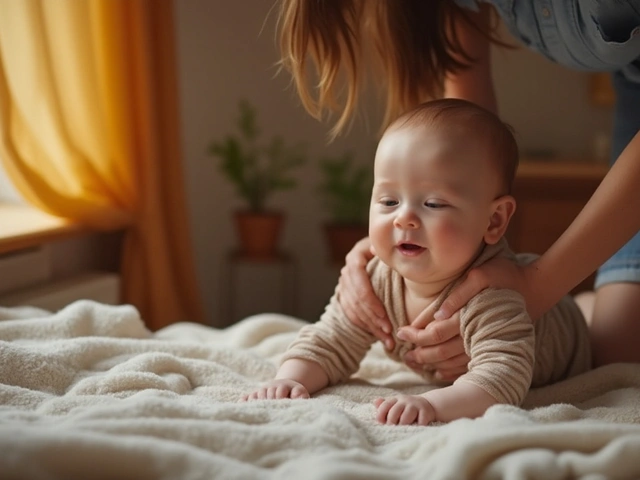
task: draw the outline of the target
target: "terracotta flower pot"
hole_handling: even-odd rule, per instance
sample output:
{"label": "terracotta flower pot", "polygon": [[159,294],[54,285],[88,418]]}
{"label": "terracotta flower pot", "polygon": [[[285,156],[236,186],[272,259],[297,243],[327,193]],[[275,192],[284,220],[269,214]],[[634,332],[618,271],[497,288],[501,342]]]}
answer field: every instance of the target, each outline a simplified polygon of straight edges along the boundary
{"label": "terracotta flower pot", "polygon": [[278,247],[282,228],[284,221],[284,215],[279,212],[265,212],[259,213],[243,211],[235,213],[235,222],[240,244],[240,255],[248,258],[263,259],[276,258],[279,253]]}
{"label": "terracotta flower pot", "polygon": [[346,255],[353,247],[357,242],[368,235],[368,227],[364,225],[351,225],[329,224],[325,224],[324,228],[329,250],[329,258],[332,263],[339,264],[344,264]]}

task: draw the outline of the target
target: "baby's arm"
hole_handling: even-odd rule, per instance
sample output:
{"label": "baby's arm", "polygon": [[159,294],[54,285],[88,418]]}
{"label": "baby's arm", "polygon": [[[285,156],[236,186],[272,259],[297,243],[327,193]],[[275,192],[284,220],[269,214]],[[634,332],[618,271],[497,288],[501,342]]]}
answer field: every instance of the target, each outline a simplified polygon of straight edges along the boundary
{"label": "baby's arm", "polygon": [[421,395],[400,395],[384,399],[377,399],[374,403],[377,408],[377,419],[380,423],[405,425],[416,424],[425,426],[433,422],[448,422],[462,417],[473,418],[483,415],[486,409],[498,402],[482,388],[467,382],[461,381],[450,386],[429,391]]}
{"label": "baby's arm", "polygon": [[262,385],[256,390],[250,394],[243,396],[243,400],[273,399],[292,398],[290,399],[303,398],[309,398],[311,394],[315,393],[328,385],[329,379],[325,371],[316,363],[312,361],[295,358],[284,361],[278,371],[274,379]]}
{"label": "baby's arm", "polygon": [[[334,293],[319,322],[303,326],[294,341],[283,355],[282,362],[275,379],[263,385],[251,394],[243,396],[243,400],[286,398],[305,398],[327,386],[336,384],[347,379],[358,370],[360,362],[376,339],[371,333],[349,322]],[[378,282],[372,281],[374,287]],[[373,267],[369,267],[369,274]]]}
{"label": "baby's arm", "polygon": [[527,314],[522,296],[515,291],[488,289],[470,301],[461,316],[463,338],[465,342],[465,350],[471,359],[468,373],[461,377],[451,386],[429,391],[419,396],[403,395],[376,401],[379,421],[390,424],[404,424],[417,423],[424,425],[434,421],[448,422],[461,417],[476,417],[482,415],[491,406],[497,403],[519,405],[526,394],[532,378],[534,361],[535,339],[533,326]]}

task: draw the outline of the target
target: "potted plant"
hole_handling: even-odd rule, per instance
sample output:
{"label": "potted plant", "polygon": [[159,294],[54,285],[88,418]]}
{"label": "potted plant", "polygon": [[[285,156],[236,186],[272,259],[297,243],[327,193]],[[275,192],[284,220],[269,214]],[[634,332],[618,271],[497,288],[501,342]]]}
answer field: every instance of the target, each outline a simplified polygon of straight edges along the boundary
{"label": "potted plant", "polygon": [[218,169],[235,185],[237,193],[246,201],[247,208],[234,213],[236,227],[240,242],[240,254],[250,258],[272,258],[278,256],[278,243],[284,220],[284,213],[267,208],[267,200],[277,191],[290,190],[296,186],[296,179],[290,174],[305,161],[301,145],[287,146],[281,136],[273,136],[269,142],[259,143],[260,133],[256,119],[257,115],[254,107],[247,100],[240,100],[239,105],[239,115],[237,121],[238,134],[229,134],[220,140],[212,142],[208,153],[219,158]]}
{"label": "potted plant", "polygon": [[324,205],[331,218],[323,225],[329,249],[330,259],[333,263],[343,263],[346,255],[356,242],[368,235],[368,216],[373,175],[369,166],[356,166],[354,156],[350,151],[340,156],[322,158],[319,163],[323,178],[319,188],[324,200]]}

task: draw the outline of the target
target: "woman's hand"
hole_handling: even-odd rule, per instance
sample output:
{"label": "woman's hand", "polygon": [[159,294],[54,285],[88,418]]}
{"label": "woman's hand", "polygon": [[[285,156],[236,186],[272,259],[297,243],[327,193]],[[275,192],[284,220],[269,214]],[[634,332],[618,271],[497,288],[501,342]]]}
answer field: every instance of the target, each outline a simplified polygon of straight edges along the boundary
{"label": "woman's hand", "polygon": [[450,318],[442,320],[433,320],[434,308],[428,307],[408,326],[400,328],[397,334],[400,339],[416,345],[416,347],[405,355],[404,360],[412,369],[430,371],[434,372],[436,379],[444,381],[453,381],[461,375],[467,372],[467,366],[469,359],[465,352],[463,342],[460,333],[460,320],[457,312]]}
{"label": "woman's hand", "polygon": [[531,289],[531,278],[536,268],[536,260],[527,265],[519,265],[505,258],[495,258],[469,272],[463,282],[456,286],[434,315],[435,320],[448,319],[468,302],[472,298],[487,287],[512,289],[523,295],[530,318],[535,321],[545,312],[540,307],[539,302],[535,301],[535,296]]}
{"label": "woman's hand", "polygon": [[464,281],[455,288],[436,313],[431,306],[418,316],[410,326],[399,329],[398,337],[417,346],[405,355],[405,361],[413,369],[434,371],[437,379],[451,382],[466,372],[469,359],[465,352],[460,332],[459,310],[472,298],[486,288],[490,287],[514,289],[524,296],[531,318],[537,319],[543,312],[538,310],[535,304],[528,302],[533,296],[529,291],[529,277],[535,269],[535,262],[525,266],[518,266],[512,261],[502,258],[496,258],[470,271]]}
{"label": "woman's hand", "polygon": [[368,237],[359,241],[346,256],[345,265],[341,270],[341,274],[337,288],[338,300],[349,320],[359,327],[370,332],[383,342],[389,351],[395,346],[391,334],[391,324],[382,303],[374,293],[369,276],[366,271],[366,264],[373,258],[374,254]]}

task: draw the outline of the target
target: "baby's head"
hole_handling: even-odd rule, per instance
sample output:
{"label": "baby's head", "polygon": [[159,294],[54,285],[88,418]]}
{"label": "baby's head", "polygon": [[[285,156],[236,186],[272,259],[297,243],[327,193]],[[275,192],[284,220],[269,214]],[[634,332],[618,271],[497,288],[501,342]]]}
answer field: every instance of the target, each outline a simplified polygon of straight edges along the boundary
{"label": "baby's head", "polygon": [[374,181],[370,212],[370,238],[378,256],[407,279],[422,283],[445,283],[457,277],[474,258],[485,243],[494,244],[500,240],[515,209],[515,200],[509,194],[518,163],[518,148],[511,129],[494,114],[470,102],[456,99],[445,99],[425,103],[402,115],[388,127],[379,143],[375,156]]}

